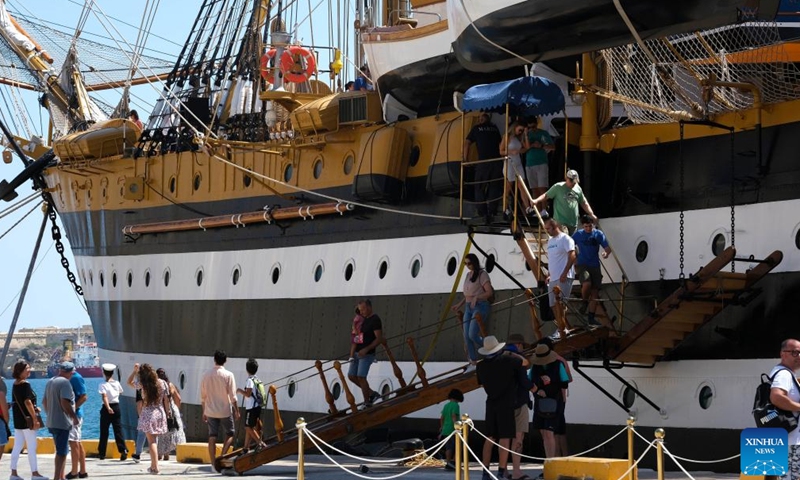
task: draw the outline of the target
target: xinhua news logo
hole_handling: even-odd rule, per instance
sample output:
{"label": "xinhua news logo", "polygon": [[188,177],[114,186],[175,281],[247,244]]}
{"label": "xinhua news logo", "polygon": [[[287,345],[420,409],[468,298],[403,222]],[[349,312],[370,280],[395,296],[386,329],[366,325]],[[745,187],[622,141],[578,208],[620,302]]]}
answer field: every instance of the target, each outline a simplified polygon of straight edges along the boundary
{"label": "xinhua news logo", "polygon": [[785,475],[788,470],[788,435],[785,429],[779,428],[748,428],[741,431],[740,460],[741,473],[748,475]]}

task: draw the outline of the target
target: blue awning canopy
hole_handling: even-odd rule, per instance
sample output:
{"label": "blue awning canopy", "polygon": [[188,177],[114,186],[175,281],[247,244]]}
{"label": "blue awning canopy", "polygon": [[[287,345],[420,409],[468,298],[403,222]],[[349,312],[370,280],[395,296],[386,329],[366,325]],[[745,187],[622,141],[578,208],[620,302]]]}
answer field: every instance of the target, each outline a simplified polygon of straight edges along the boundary
{"label": "blue awning canopy", "polygon": [[563,111],[565,107],[565,101],[563,93],[557,84],[544,77],[529,76],[518,79],[497,83],[477,85],[468,89],[463,98],[462,107],[464,111],[470,111],[505,112],[506,104],[510,105],[509,110],[513,115],[532,116],[541,116],[554,114]]}

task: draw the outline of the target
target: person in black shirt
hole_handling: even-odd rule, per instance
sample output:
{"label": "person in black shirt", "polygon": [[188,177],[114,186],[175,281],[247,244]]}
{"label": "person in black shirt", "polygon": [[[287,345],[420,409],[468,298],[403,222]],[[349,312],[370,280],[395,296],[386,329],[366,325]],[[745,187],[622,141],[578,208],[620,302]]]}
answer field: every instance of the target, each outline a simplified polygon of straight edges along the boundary
{"label": "person in black shirt", "polygon": [[480,116],[479,123],[472,127],[465,140],[463,151],[463,162],[467,163],[471,144],[475,143],[478,154],[478,160],[498,159],[493,162],[480,163],[474,167],[474,200],[476,204],[477,214],[486,218],[488,224],[491,216],[495,215],[503,192],[503,163],[500,159],[500,152],[499,148],[502,137],[498,129],[490,120],[490,113],[483,112]]}
{"label": "person in black shirt", "polygon": [[360,342],[356,344],[354,357],[350,359],[348,378],[361,389],[366,407],[371,407],[375,400],[379,399],[379,394],[371,389],[366,377],[372,364],[375,360],[376,347],[383,342],[381,317],[373,313],[371,301],[367,298],[358,303],[359,312],[364,318],[361,328],[361,335]]}
{"label": "person in black shirt", "polygon": [[[11,471],[10,480],[22,480],[17,471],[18,460],[23,448],[26,448],[30,467],[32,480],[46,480],[46,478],[38,472],[37,451],[37,431],[45,426],[39,422],[38,414],[41,410],[37,406],[37,396],[28,381],[31,370],[30,366],[25,360],[20,360],[13,366],[12,375],[15,381],[12,387],[13,415],[15,434],[15,440],[10,465]],[[32,428],[28,427],[30,418]]]}

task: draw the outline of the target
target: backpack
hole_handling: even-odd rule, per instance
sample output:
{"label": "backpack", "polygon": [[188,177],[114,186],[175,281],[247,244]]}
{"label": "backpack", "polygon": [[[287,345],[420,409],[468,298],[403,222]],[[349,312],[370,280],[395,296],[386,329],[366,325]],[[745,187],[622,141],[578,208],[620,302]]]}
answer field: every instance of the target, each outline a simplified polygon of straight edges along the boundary
{"label": "backpack", "polygon": [[752,413],[757,427],[768,428],[782,428],[789,432],[794,431],[798,426],[798,418],[793,412],[780,409],[774,406],[770,400],[770,394],[773,380],[778,373],[783,370],[789,371],[799,391],[800,387],[792,371],[786,368],[781,368],[771,377],[764,373],[761,374],[761,383],[757,386]]}
{"label": "backpack", "polygon": [[252,378],[254,386],[253,389],[253,394],[255,402],[255,406],[262,407],[266,405],[266,388],[264,383],[259,380],[255,375]]}

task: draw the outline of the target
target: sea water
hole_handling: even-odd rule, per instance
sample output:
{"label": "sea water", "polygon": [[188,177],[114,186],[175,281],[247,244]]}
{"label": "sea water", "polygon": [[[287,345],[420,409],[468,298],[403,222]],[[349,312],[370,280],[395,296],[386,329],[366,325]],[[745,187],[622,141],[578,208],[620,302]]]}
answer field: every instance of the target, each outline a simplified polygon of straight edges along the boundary
{"label": "sea water", "polygon": [[[100,384],[104,382],[104,378],[84,378],[86,384],[87,398],[86,402],[82,405],[83,413],[83,419],[82,436],[86,439],[95,439],[99,438],[99,424],[100,412],[102,405],[102,400],[98,390]],[[45,387],[49,379],[30,379],[28,380],[37,396],[37,405],[44,410],[41,406],[44,397]],[[13,379],[5,379],[6,384],[8,391],[7,402],[12,402],[12,393]],[[44,428],[39,431],[38,436],[49,436],[48,429]],[[13,413],[10,426],[13,435],[14,430],[13,423]],[[113,438],[113,434],[109,427],[109,436]]]}

